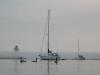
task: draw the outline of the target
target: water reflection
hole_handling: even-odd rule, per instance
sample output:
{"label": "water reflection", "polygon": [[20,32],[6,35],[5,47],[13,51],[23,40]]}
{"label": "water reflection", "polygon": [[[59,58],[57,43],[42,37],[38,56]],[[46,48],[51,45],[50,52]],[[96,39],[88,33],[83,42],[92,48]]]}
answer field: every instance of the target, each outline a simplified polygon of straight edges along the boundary
{"label": "water reflection", "polygon": [[76,71],[77,69],[77,75],[80,75],[80,60],[77,60],[77,64],[76,67],[77,65]]}
{"label": "water reflection", "polygon": [[50,60],[47,60],[47,75],[50,75]]}
{"label": "water reflection", "polygon": [[14,75],[18,75],[18,59],[15,59],[14,62]]}
{"label": "water reflection", "polygon": [[[99,68],[100,70],[100,66],[97,65],[100,65],[100,61],[91,61],[83,60],[85,61],[77,60],[71,60],[63,61],[59,61],[58,64],[54,63],[55,61],[48,60],[46,61],[40,60],[36,63],[30,62],[30,61],[24,64],[20,64],[20,61],[18,60],[14,60],[14,66],[13,71],[12,68],[7,70],[6,69],[6,74],[1,73],[1,74],[6,75],[34,75],[32,74],[37,75],[99,75],[100,73]],[[11,69],[12,70],[13,72],[13,74],[10,74]],[[12,63],[10,66],[9,64],[7,65],[11,67]],[[7,74],[7,73],[9,70],[9,74]]]}
{"label": "water reflection", "polygon": [[[56,65],[58,64],[58,60],[52,60],[54,61],[51,60],[47,60],[47,75],[52,75],[51,72],[52,74],[52,70],[57,69]],[[54,65],[53,66],[53,67],[50,66]],[[51,64],[50,65],[50,63],[51,63]],[[55,71],[55,73],[56,73],[56,72]]]}
{"label": "water reflection", "polygon": [[22,64],[21,65],[20,60],[0,60],[0,75],[100,75],[100,70],[99,72],[100,68],[100,60],[83,60],[85,61],[79,60],[75,60],[59,61],[57,65],[54,63],[55,62],[50,60],[48,61],[38,60],[37,65],[34,61],[34,63],[29,60],[27,60],[27,62]]}
{"label": "water reflection", "polygon": [[[82,64],[81,65],[82,61],[78,60],[73,62],[71,61],[59,61],[59,63],[58,65],[58,61],[53,61],[49,60],[45,61],[40,61],[36,64],[34,63],[28,62],[24,64],[22,64],[21,65],[20,60],[16,59],[14,61],[14,75],[21,75],[19,74],[23,75],[27,75],[27,73],[31,74],[32,75],[32,74],[41,75],[60,75],[60,74],[64,75],[68,74],[69,75],[82,75],[80,71],[81,71],[81,66]],[[20,70],[20,69],[23,71],[22,73]],[[30,66],[33,65],[34,65],[34,67]],[[43,72],[38,71],[40,70]],[[23,68],[26,67],[28,68]],[[43,64],[40,64],[41,63]],[[23,66],[25,67],[22,67]],[[32,71],[33,70],[35,71]]]}

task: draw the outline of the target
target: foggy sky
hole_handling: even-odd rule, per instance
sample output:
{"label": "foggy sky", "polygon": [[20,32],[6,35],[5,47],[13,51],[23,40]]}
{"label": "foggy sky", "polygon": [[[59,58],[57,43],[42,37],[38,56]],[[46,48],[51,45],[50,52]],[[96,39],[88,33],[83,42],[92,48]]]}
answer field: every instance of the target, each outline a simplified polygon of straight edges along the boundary
{"label": "foggy sky", "polygon": [[47,14],[47,10],[50,9],[51,11],[50,32],[51,30],[51,48],[56,49],[57,49],[60,51],[77,51],[77,40],[80,39],[80,47],[81,51],[99,51],[100,53],[100,1],[98,0],[0,0],[0,51],[13,51],[13,48],[16,44],[19,45],[20,50],[23,51],[40,51],[41,47],[42,39],[44,31],[44,28],[46,24]]}

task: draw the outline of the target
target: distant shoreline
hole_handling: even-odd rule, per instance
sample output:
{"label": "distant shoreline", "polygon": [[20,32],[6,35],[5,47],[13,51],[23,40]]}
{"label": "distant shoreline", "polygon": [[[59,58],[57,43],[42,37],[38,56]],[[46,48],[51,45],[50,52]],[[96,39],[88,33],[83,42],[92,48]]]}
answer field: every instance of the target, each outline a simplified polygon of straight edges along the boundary
{"label": "distant shoreline", "polygon": [[[0,61],[1,60],[5,59],[3,60],[10,59],[8,60],[12,59],[15,60],[16,59],[20,59],[20,57],[15,58],[17,57],[0,57]],[[65,60],[82,60],[80,59],[69,59],[65,58],[67,59],[60,59],[64,61]],[[84,59],[87,60],[100,60],[100,59]],[[23,59],[25,59],[24,57]],[[28,58],[27,57],[27,59],[28,59]],[[84,60],[83,59],[83,61],[84,61]]]}

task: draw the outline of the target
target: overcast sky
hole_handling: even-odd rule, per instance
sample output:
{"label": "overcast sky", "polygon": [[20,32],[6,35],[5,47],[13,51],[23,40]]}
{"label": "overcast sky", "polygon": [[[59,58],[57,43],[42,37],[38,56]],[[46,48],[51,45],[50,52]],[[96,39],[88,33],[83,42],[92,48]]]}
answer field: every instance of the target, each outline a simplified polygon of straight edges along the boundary
{"label": "overcast sky", "polygon": [[47,10],[50,9],[51,11],[51,20],[50,24],[51,44],[51,48],[56,49],[57,49],[60,51],[77,51],[77,39],[80,39],[80,47],[81,51],[91,51],[89,52],[95,51],[99,51],[100,53],[100,1],[98,0],[0,0],[0,51],[13,51],[13,48],[16,44],[19,45],[20,50],[23,51],[40,51],[41,47],[42,39],[44,31],[44,28],[46,24],[47,14]]}

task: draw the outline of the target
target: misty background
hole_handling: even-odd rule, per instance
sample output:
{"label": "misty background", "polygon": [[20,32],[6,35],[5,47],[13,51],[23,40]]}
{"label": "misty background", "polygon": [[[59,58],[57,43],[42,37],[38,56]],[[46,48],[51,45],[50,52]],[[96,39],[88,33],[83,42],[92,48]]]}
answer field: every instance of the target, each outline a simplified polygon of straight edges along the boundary
{"label": "misty background", "polygon": [[80,52],[95,53],[100,53],[100,1],[98,0],[41,0],[0,0],[0,52],[2,55],[2,52],[12,52],[15,45],[18,45],[20,49],[20,51],[25,52],[39,52],[41,51],[42,41],[44,30],[45,24],[46,26],[47,12],[49,8],[51,11],[50,30],[51,34],[50,38],[50,43],[51,43],[50,47],[55,50],[58,50],[59,54],[61,52],[77,52],[77,40],[80,39]]}

